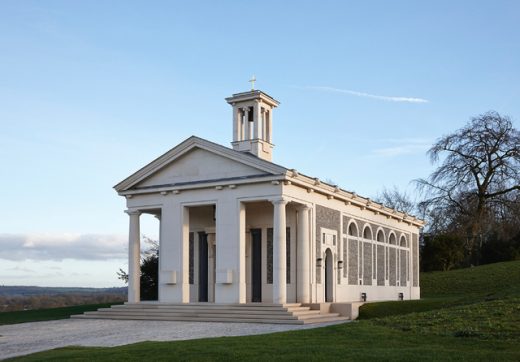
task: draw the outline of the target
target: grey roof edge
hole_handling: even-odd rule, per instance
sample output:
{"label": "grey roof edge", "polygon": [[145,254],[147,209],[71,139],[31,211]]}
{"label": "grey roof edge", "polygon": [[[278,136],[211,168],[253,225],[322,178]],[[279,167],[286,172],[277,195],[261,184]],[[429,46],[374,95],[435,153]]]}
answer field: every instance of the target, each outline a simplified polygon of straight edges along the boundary
{"label": "grey roof edge", "polygon": [[306,175],[297,171],[269,161],[261,159],[252,154],[239,151],[233,149],[205,139],[192,135],[171,149],[155,159],[117,184],[113,187],[118,193],[127,190],[137,183],[148,177],[159,169],[182,155],[194,147],[198,146],[202,148],[232,159],[243,162],[254,167],[256,166],[269,172],[273,175],[279,175],[290,176],[292,172],[292,179],[297,179],[308,187],[320,188],[326,193],[333,195],[336,194],[350,200],[354,203],[360,205],[365,204],[366,206],[371,205],[381,211],[386,213],[395,212],[403,218],[412,217],[415,225],[425,225],[424,221],[395,209],[389,208],[382,204],[357,194],[352,191],[348,191],[337,186],[322,181],[317,178]]}
{"label": "grey roof edge", "polygon": [[261,169],[272,174],[285,174],[289,169],[272,162],[261,159],[254,155],[238,151],[232,149],[208,140],[193,135],[158,157],[112,187],[118,192],[126,190],[149,176],[193,148],[198,147],[245,164]]}
{"label": "grey roof edge", "polygon": [[268,94],[260,90],[250,90],[252,91],[248,91],[236,93],[229,97],[226,97],[225,100],[229,103],[234,101],[253,99],[257,97],[262,96],[265,98],[274,105],[276,106],[280,105],[280,102]]}

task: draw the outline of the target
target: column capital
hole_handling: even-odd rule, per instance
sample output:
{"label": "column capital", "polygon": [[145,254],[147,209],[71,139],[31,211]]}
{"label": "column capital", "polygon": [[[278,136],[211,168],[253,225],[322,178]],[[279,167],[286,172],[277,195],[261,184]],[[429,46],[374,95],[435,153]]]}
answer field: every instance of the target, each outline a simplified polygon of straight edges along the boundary
{"label": "column capital", "polygon": [[269,199],[270,202],[274,205],[285,205],[290,201],[282,197],[278,197],[278,198]]}
{"label": "column capital", "polygon": [[137,210],[127,209],[129,210],[125,210],[124,212],[129,215],[140,215],[141,213],[141,211]]}
{"label": "column capital", "polygon": [[307,204],[298,204],[297,209],[299,211],[309,211],[312,207],[311,205]]}

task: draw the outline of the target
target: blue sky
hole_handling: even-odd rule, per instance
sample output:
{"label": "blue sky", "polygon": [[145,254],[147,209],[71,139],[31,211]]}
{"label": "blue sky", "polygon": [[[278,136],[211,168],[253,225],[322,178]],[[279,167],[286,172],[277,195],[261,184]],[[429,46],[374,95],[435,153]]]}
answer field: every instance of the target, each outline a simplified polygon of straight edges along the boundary
{"label": "blue sky", "polygon": [[[248,79],[255,73],[259,88],[282,102],[274,114],[274,161],[312,176],[333,180],[344,188],[372,198],[386,186],[414,192],[410,180],[427,176],[432,169],[425,152],[435,139],[464,125],[469,118],[492,109],[512,117],[518,129],[520,116],[520,3],[516,1],[365,1],[189,1],[0,1],[0,148],[2,204],[0,211],[0,284],[103,286],[121,285],[115,274],[119,267],[125,268],[127,221],[123,201],[111,186],[193,134],[227,146],[231,139],[231,110],[223,98],[249,89]],[[157,234],[157,222],[145,218],[143,232],[154,238]]]}

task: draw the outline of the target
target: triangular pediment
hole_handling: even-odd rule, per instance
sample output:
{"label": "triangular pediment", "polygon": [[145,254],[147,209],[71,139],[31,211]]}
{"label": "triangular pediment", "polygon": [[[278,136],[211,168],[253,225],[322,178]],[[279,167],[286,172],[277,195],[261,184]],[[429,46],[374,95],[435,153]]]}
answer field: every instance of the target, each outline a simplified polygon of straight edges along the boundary
{"label": "triangular pediment", "polygon": [[177,184],[183,184],[193,182],[207,181],[236,178],[239,177],[249,177],[257,175],[265,175],[266,172],[197,147],[196,147],[153,174],[135,186],[135,188]]}
{"label": "triangular pediment", "polygon": [[191,183],[214,182],[221,180],[244,179],[272,175],[277,175],[285,173],[286,169],[270,162],[260,159],[255,156],[233,150],[197,137],[191,137],[124,180],[114,187],[119,192],[133,189],[137,189],[183,185]]}

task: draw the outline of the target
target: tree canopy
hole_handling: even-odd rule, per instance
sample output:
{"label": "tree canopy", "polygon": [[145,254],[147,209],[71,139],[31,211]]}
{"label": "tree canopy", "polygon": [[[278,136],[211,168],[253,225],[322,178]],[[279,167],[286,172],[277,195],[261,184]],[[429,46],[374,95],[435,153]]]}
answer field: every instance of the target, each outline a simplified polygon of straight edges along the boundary
{"label": "tree canopy", "polygon": [[[148,248],[141,253],[140,268],[140,296],[141,300],[158,300],[158,274],[159,252],[159,242],[144,236],[143,236],[143,244],[147,244]],[[128,273],[121,269],[117,273],[119,279],[123,280],[126,283],[128,283]]]}
{"label": "tree canopy", "polygon": [[466,259],[473,263],[478,263],[483,242],[490,233],[497,231],[498,224],[507,223],[516,218],[520,196],[520,132],[514,128],[511,119],[494,111],[491,111],[473,118],[462,128],[437,140],[428,152],[431,162],[439,165],[427,179],[415,180],[426,199],[419,205],[428,212],[430,225],[428,230],[433,233],[446,232],[459,235],[464,240]]}

